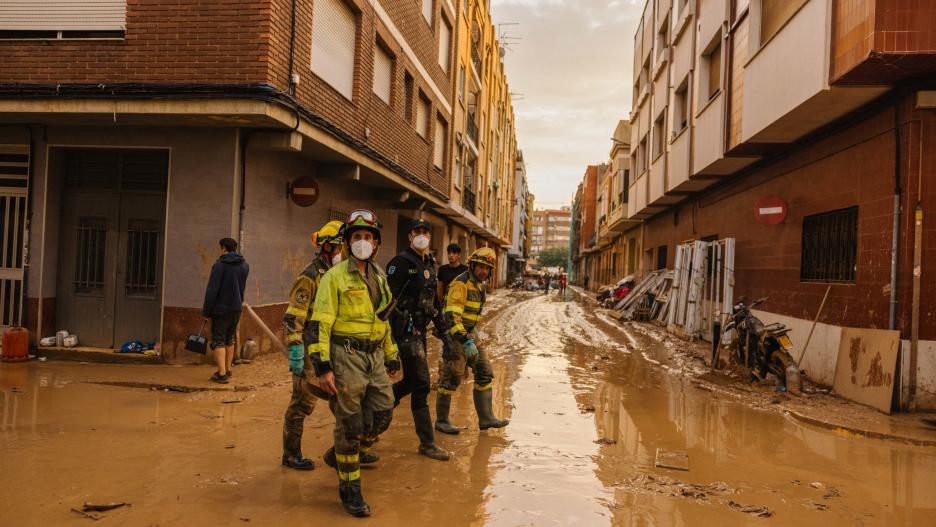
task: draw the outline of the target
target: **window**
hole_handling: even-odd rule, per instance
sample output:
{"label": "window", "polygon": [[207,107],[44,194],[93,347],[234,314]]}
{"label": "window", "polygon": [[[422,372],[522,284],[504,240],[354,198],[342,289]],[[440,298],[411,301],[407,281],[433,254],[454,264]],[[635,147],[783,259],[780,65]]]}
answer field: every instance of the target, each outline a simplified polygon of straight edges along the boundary
{"label": "window", "polygon": [[702,83],[705,90],[705,101],[711,100],[720,93],[721,83],[721,35],[719,33],[702,58],[703,73],[704,77]]}
{"label": "window", "polygon": [[689,85],[688,76],[687,76],[675,93],[674,100],[674,119],[673,126],[674,132],[678,133],[685,129],[688,125],[689,105],[688,89]]}
{"label": "window", "polygon": [[623,186],[621,190],[621,194],[620,199],[622,203],[628,203],[628,192],[630,181],[630,171],[626,169],[623,169]]}
{"label": "window", "polygon": [[422,12],[423,16],[428,23],[432,26],[433,10],[433,0],[422,0]]}
{"label": "window", "polygon": [[668,248],[666,245],[657,247],[656,270],[665,269],[667,266],[668,252]]}
{"label": "window", "polygon": [[428,138],[430,110],[430,103],[426,96],[420,91],[416,114],[416,122],[415,124],[417,133],[424,138]]}
{"label": "window", "polygon": [[458,84],[458,92],[461,99],[465,99],[466,77],[466,69],[464,65],[460,65]]}
{"label": "window", "polygon": [[648,164],[647,155],[647,138],[645,135],[638,145],[636,163],[636,169],[639,174],[643,173],[647,168]]}
{"label": "window", "polygon": [[654,123],[653,138],[653,149],[652,154],[654,162],[665,150],[666,141],[665,129],[666,131],[665,122],[666,111],[665,107]]}
{"label": "window", "polygon": [[858,240],[858,206],[805,217],[803,223],[801,274],[801,281],[842,282],[854,282],[856,273],[856,259]]}
{"label": "window", "polygon": [[391,101],[391,92],[393,76],[393,59],[383,46],[377,43],[374,50],[373,92],[382,100],[389,105]]}
{"label": "window", "polygon": [[437,116],[434,137],[434,165],[438,168],[442,169],[444,164],[445,158],[447,139],[447,123],[443,120],[441,116]]}
{"label": "window", "polygon": [[72,38],[123,38],[126,27],[126,12],[127,0],[5,0],[0,3],[0,38],[30,38],[49,39]]}
{"label": "window", "polygon": [[451,28],[447,20],[443,19],[440,25],[439,38],[439,64],[447,75],[450,70],[450,58],[451,36]]}
{"label": "window", "polygon": [[657,35],[656,50],[658,62],[662,60],[669,44],[669,34],[670,22],[668,17],[663,23]]}
{"label": "window", "polygon": [[91,217],[80,217],[77,232],[74,285],[76,293],[98,296],[103,296],[105,279],[107,230],[106,219]]}
{"label": "window", "polygon": [[761,0],[760,39],[760,45],[764,44],[780,31],[782,28],[808,0]]}
{"label": "window", "polygon": [[348,99],[352,99],[356,35],[356,19],[354,14],[342,0],[318,0],[313,3],[311,68],[314,73]]}
{"label": "window", "polygon": [[404,90],[405,94],[404,109],[404,115],[407,122],[413,123],[413,103],[415,94],[414,93],[414,78],[407,72],[404,76]]}

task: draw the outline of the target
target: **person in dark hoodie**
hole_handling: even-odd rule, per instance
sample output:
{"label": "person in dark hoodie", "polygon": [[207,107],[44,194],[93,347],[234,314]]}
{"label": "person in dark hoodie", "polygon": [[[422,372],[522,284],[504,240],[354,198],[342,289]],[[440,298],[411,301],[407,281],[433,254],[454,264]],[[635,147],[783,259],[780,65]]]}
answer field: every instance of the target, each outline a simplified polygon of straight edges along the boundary
{"label": "person in dark hoodie", "polygon": [[227,383],[230,377],[234,353],[235,338],[240,317],[249,267],[242,255],[237,252],[238,242],[230,238],[224,238],[219,241],[221,254],[218,260],[212,267],[205,295],[203,314],[206,318],[211,320],[211,346],[219,369],[209,380],[220,383]]}

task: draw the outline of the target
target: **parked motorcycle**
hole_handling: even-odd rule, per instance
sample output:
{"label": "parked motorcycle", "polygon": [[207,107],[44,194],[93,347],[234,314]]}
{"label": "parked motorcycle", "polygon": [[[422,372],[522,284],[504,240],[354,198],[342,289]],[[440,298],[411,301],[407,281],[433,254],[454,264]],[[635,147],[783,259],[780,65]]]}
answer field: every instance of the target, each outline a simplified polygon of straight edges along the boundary
{"label": "parked motorcycle", "polygon": [[802,386],[798,366],[792,356],[793,344],[788,334],[790,329],[781,323],[765,324],[750,312],[752,308],[765,302],[767,298],[758,299],[748,304],[744,296],[733,306],[733,312],[728,322],[722,329],[726,332],[734,329],[738,332],[731,345],[731,360],[750,368],[753,378],[761,380],[765,379],[768,373],[773,373],[780,381],[787,391],[796,394],[802,393]]}

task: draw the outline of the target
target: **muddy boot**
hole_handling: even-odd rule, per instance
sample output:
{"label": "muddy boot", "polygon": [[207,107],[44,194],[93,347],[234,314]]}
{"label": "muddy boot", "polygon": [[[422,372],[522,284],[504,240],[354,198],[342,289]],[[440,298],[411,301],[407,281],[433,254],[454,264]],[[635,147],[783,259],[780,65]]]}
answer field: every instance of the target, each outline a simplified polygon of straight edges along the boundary
{"label": "muddy boot", "polygon": [[503,419],[499,419],[493,415],[492,405],[493,391],[489,386],[482,390],[477,389],[473,390],[473,396],[476,412],[478,416],[480,429],[485,430],[491,428],[501,428],[509,424],[509,420]]}
{"label": "muddy boot", "polygon": [[370,516],[371,512],[370,508],[364,499],[361,490],[361,483],[359,479],[352,481],[341,481],[339,484],[339,496],[343,506],[350,515],[357,517],[365,517]]}
{"label": "muddy boot", "polygon": [[313,461],[304,457],[301,452],[301,442],[304,419],[292,419],[286,421],[284,425],[282,465],[291,468],[299,470],[312,470],[316,467]]}
{"label": "muddy boot", "polygon": [[[359,455],[359,464],[364,465],[376,463],[381,458],[375,453],[367,451],[361,451]],[[323,455],[323,459],[327,466],[337,470],[337,461],[335,455],[334,447],[330,447]]]}
{"label": "muddy boot", "polygon": [[435,460],[444,461],[448,461],[450,456],[448,452],[440,448],[435,444],[432,423],[429,408],[425,407],[418,410],[413,411],[414,422],[417,435],[421,441],[418,450],[419,454]]}
{"label": "muddy boot", "polygon": [[460,434],[460,429],[452,425],[449,421],[449,414],[451,402],[451,396],[446,394],[437,393],[436,404],[436,412],[437,414],[435,426],[435,430],[446,434],[455,435]]}

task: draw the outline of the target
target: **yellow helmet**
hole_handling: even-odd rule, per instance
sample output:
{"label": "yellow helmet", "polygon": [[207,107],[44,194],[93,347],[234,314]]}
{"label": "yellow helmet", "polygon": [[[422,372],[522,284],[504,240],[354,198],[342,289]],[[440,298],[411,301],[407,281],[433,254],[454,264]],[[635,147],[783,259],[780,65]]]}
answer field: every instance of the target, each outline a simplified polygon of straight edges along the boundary
{"label": "yellow helmet", "polygon": [[343,224],[341,221],[334,220],[327,223],[318,231],[311,234],[311,244],[316,247],[320,247],[325,244],[340,245],[343,240],[341,231]]}
{"label": "yellow helmet", "polygon": [[494,250],[488,247],[483,247],[474,251],[468,259],[469,266],[473,263],[484,265],[492,269],[496,268],[496,254]]}

